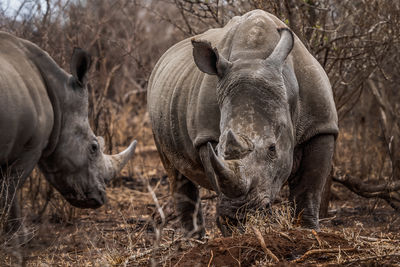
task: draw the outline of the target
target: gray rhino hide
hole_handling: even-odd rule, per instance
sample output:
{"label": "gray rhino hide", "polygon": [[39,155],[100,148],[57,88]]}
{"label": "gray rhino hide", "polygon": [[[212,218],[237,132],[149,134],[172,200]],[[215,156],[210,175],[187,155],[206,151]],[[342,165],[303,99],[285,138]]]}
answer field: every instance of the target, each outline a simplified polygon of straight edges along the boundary
{"label": "gray rhino hide", "polygon": [[[155,140],[164,157],[181,173],[191,180],[205,188],[212,189],[211,182],[206,178],[197,149],[210,141],[218,142],[220,134],[220,112],[215,92],[218,77],[202,73],[195,65],[192,54],[192,45],[190,39],[185,39],[172,47],[163,55],[156,65],[149,80],[148,93],[148,108],[152,122]],[[328,78],[323,69],[317,61],[307,50],[299,39],[295,36],[294,47],[288,57],[283,71],[286,87],[293,91],[287,93],[293,95],[290,105],[293,124],[295,128],[295,143],[299,145],[319,134],[332,134],[336,136],[338,132],[337,115],[330,85]],[[223,28],[212,29],[194,37],[195,40],[207,40],[227,59],[232,62],[240,58],[253,59],[265,59],[273,50],[280,38],[277,28],[286,27],[278,18],[266,12],[260,10],[256,10],[239,17],[235,17]]]}

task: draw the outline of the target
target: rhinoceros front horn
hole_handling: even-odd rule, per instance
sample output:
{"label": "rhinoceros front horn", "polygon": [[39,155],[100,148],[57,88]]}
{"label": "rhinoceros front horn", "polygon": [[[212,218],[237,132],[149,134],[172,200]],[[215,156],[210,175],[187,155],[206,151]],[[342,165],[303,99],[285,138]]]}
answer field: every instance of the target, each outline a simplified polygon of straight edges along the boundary
{"label": "rhinoceros front horn", "polygon": [[118,154],[114,155],[104,155],[105,157],[106,164],[108,165],[109,171],[108,175],[106,177],[105,181],[106,183],[113,179],[116,175],[126,164],[134,155],[137,143],[136,139],[129,145],[130,146]]}
{"label": "rhinoceros front horn", "polygon": [[220,190],[224,194],[228,197],[233,198],[246,194],[246,188],[245,183],[240,181],[241,177],[240,177],[233,171],[227,166],[227,164],[216,155],[211,143],[208,143],[207,146],[211,164],[215,174]]}

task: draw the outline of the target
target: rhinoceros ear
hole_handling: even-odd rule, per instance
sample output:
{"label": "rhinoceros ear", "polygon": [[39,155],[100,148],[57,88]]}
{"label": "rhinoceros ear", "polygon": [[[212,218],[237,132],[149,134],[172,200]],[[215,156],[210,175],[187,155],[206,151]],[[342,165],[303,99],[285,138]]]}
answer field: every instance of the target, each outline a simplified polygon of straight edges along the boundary
{"label": "rhinoceros ear", "polygon": [[273,61],[277,63],[278,64],[282,65],[284,61],[292,50],[294,43],[294,36],[291,30],[287,28],[280,28],[276,30],[278,31],[280,35],[280,39],[277,45],[271,54],[267,59],[269,61]]}
{"label": "rhinoceros ear", "polygon": [[84,50],[80,48],[74,48],[74,49],[71,62],[71,73],[77,82],[83,87],[86,83],[86,75],[90,67],[91,63],[91,57],[89,53]]}
{"label": "rhinoceros ear", "polygon": [[227,73],[232,64],[232,63],[227,60],[221,55],[218,52],[216,48],[212,48],[210,42],[200,40],[198,41],[193,39],[191,40],[193,47],[193,56],[195,63],[200,70],[205,73],[212,75],[217,75],[220,79]]}

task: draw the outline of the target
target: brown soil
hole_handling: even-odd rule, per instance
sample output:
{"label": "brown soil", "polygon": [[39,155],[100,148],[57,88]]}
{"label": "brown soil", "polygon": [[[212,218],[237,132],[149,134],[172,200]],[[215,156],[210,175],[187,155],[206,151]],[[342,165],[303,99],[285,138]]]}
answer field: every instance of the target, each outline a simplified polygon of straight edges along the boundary
{"label": "brown soil", "polygon": [[[329,218],[321,220],[321,232],[316,233],[290,224],[269,224],[259,220],[254,224],[263,236],[266,246],[278,259],[278,264],[267,254],[251,228],[247,228],[243,234],[236,234],[231,237],[222,237],[215,223],[215,208],[216,200],[213,192],[202,190],[202,203],[206,222],[207,238],[203,240],[184,239],[174,212],[172,202],[170,198],[168,181],[155,151],[148,149],[142,153],[140,147],[138,156],[130,166],[122,172],[122,176],[107,191],[109,201],[105,206],[96,210],[81,210],[72,208],[66,203],[56,199],[51,201],[44,214],[39,217],[32,210],[32,202],[25,202],[26,225],[35,234],[32,240],[20,248],[11,248],[20,251],[24,256],[26,266],[194,266],[263,266],[267,265],[286,266],[292,265],[319,266],[338,265],[361,266],[400,266],[400,216],[383,202],[363,199],[336,185],[333,189],[335,199],[330,206]],[[16,265],[16,259],[10,254],[10,247],[6,252],[0,253],[0,266]],[[165,218],[163,223],[155,202],[148,190],[153,189]]]}
{"label": "brown soil", "polygon": [[[195,247],[186,252],[182,252],[175,257],[172,261],[174,265],[181,266],[206,266],[209,264],[216,266],[236,266],[240,263],[243,266],[250,266],[268,258],[264,252],[258,239],[253,234],[244,234],[239,236],[224,238],[217,238],[210,241],[206,244]],[[318,242],[309,230],[299,229],[291,230],[284,234],[277,232],[272,232],[263,235],[267,248],[280,260],[282,264],[287,264],[298,259],[308,251],[314,249],[319,248]],[[322,233],[318,235],[324,247],[329,248],[352,248],[351,244],[342,237],[331,233]],[[312,258],[320,263],[328,261],[332,258],[332,254],[317,254]]]}

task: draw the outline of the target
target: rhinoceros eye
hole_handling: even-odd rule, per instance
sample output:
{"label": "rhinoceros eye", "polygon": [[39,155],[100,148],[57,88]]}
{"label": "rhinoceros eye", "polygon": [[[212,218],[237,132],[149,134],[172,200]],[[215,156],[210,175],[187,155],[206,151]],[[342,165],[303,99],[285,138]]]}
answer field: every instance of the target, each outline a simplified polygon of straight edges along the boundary
{"label": "rhinoceros eye", "polygon": [[276,157],[276,144],[271,144],[268,148],[268,158],[273,159]]}
{"label": "rhinoceros eye", "polygon": [[276,145],[275,144],[271,144],[268,148],[269,151],[273,153],[276,152]]}
{"label": "rhinoceros eye", "polygon": [[96,154],[99,149],[99,145],[97,141],[94,141],[94,142],[90,144],[89,149],[91,154]]}

